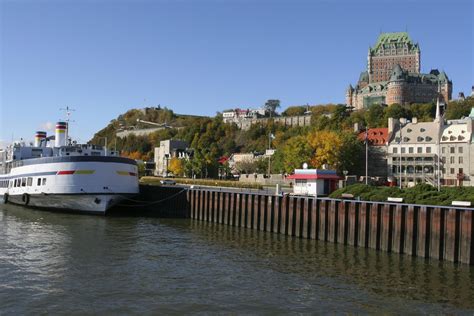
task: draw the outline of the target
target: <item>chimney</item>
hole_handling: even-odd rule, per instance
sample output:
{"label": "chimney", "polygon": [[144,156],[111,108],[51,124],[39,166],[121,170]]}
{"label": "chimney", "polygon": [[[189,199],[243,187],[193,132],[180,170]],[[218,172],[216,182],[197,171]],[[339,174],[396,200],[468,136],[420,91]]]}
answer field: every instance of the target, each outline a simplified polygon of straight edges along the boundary
{"label": "chimney", "polygon": [[46,132],[42,131],[37,131],[35,134],[35,136],[34,147],[38,147],[45,146],[45,144],[42,144],[42,141],[46,138],[47,134]]}
{"label": "chimney", "polygon": [[58,122],[57,124],[56,122],[55,137],[55,147],[57,147],[66,146],[67,128],[67,123],[65,122]]}
{"label": "chimney", "polygon": [[388,134],[390,134],[394,131],[395,127],[395,119],[390,117],[389,119],[388,117]]}
{"label": "chimney", "polygon": [[415,117],[412,118],[412,123],[415,124],[417,123],[417,118]]}

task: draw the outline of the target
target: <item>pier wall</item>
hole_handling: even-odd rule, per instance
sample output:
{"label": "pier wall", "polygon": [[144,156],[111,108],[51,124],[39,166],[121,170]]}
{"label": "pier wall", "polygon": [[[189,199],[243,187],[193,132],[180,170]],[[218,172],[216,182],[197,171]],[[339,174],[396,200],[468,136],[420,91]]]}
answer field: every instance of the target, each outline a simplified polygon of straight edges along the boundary
{"label": "pier wall", "polygon": [[[373,202],[319,198],[288,196],[278,196],[253,193],[227,192],[211,189],[191,189],[177,195],[176,201],[170,200],[166,207],[157,205],[164,213],[175,214],[192,219],[270,232],[303,238],[312,239],[358,247],[369,248],[382,251],[469,264],[474,265],[474,224],[473,209],[462,208]],[[152,193],[154,189],[150,188],[148,194]]]}

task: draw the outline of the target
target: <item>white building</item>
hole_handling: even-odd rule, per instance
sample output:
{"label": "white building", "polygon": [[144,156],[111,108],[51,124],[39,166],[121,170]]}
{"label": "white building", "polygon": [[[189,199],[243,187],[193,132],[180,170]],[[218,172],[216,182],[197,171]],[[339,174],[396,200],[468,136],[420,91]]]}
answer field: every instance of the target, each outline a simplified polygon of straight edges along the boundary
{"label": "white building", "polygon": [[185,159],[190,158],[187,151],[188,147],[188,143],[184,141],[178,140],[166,140],[160,142],[160,146],[155,148],[154,152],[155,170],[155,176],[168,176],[168,169],[169,161],[173,158]]}
{"label": "white building", "polygon": [[295,169],[294,174],[287,176],[287,179],[294,180],[293,187],[293,193],[297,195],[311,195],[315,196],[328,195],[332,192],[337,189],[337,182],[343,178],[338,176],[335,170],[307,169]]}
{"label": "white building", "polygon": [[227,110],[222,113],[224,123],[234,123],[238,124],[242,122],[243,121],[248,120],[255,119],[259,117],[263,117],[267,114],[265,109],[243,109],[237,108],[235,109]]}
{"label": "white building", "polygon": [[388,124],[389,139],[388,154],[388,174],[393,184],[399,185],[401,181],[403,187],[412,186],[418,183],[428,183],[434,186],[440,185],[453,186],[474,186],[474,154],[473,131],[474,109],[468,117],[457,120],[444,121],[438,111],[437,118],[432,122],[417,122],[416,117],[410,122],[404,119],[397,120],[390,118]]}

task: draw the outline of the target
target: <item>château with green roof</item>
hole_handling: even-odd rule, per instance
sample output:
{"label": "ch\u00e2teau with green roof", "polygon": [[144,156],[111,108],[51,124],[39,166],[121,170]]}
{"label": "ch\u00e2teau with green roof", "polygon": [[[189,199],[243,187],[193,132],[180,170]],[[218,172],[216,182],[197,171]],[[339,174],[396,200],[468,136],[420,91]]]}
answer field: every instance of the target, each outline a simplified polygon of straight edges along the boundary
{"label": "ch\u00e2teau with green roof", "polygon": [[393,104],[397,103],[402,104],[434,102],[439,96],[443,103],[451,99],[452,89],[452,83],[444,71],[432,70],[427,74],[421,73],[420,46],[412,40],[407,32],[398,32],[394,33],[384,33],[380,34],[374,46],[368,48],[367,69],[360,74],[358,84],[353,88],[351,84],[346,91],[346,103],[357,109],[365,108],[375,103]]}

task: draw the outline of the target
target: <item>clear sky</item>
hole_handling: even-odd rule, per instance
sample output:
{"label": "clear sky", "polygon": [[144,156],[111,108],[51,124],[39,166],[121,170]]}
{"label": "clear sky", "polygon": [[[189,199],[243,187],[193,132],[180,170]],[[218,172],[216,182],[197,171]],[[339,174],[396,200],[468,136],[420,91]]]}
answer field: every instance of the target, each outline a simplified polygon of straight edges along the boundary
{"label": "clear sky", "polygon": [[64,117],[59,109],[67,105],[76,109],[71,134],[83,142],[88,141],[94,133],[127,109],[162,104],[182,114],[212,115],[229,107],[259,107],[269,98],[280,98],[283,108],[294,104],[343,103],[347,84],[356,82],[361,71],[365,70],[368,47],[374,44],[380,32],[408,31],[413,40],[421,44],[422,71],[428,72],[432,68],[444,69],[453,81],[453,97],[460,91],[469,93],[473,84],[473,0],[408,0],[312,1],[294,0],[280,1],[258,0],[194,0],[118,1],[106,0],[16,1],[0,0],[0,95],[0,141],[23,138],[32,139],[35,132]]}

